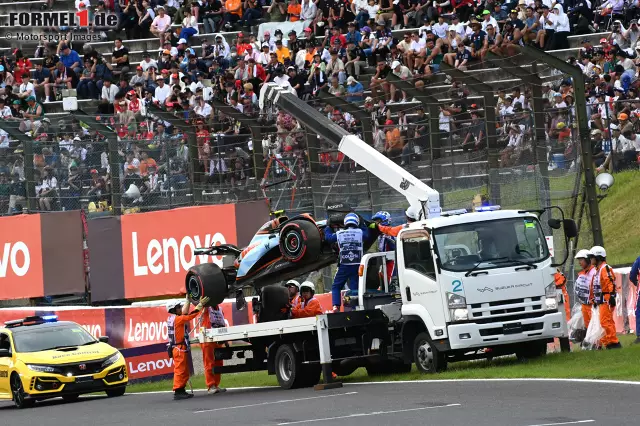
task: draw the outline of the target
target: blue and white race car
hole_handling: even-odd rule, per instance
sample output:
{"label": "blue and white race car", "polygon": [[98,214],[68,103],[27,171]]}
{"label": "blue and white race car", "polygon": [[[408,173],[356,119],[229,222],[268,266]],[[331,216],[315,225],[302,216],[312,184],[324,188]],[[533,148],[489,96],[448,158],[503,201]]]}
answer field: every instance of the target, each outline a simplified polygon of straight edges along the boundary
{"label": "blue and white race car", "polygon": [[[257,232],[249,244],[242,249],[230,244],[226,244],[196,250],[196,254],[222,255],[232,255],[235,259],[233,265],[221,268],[212,263],[194,266],[188,272],[186,278],[186,292],[190,299],[196,303],[203,296],[208,296],[212,305],[220,303],[227,297],[246,287],[252,287],[258,291],[263,287],[300,276],[322,268],[337,262],[337,248],[324,241],[324,230],[325,226],[342,227],[343,217],[352,209],[340,204],[327,207],[329,214],[328,220],[316,221],[310,214],[303,214],[290,218],[281,214],[264,224]],[[378,235],[376,231],[368,233],[368,240],[363,242],[365,252],[375,241]],[[369,222],[361,217],[361,226],[367,226]]]}

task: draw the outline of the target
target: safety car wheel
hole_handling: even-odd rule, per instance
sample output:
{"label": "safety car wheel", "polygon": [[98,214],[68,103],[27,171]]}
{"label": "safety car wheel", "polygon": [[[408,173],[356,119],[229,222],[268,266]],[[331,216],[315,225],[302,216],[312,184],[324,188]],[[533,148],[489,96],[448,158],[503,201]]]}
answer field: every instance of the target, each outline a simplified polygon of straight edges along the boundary
{"label": "safety car wheel", "polygon": [[126,386],[124,386],[117,388],[113,389],[109,389],[105,391],[108,397],[119,397],[124,395],[126,391]]}
{"label": "safety car wheel", "polygon": [[192,303],[197,305],[201,297],[207,296],[210,300],[208,304],[212,306],[222,303],[228,293],[228,287],[226,278],[220,267],[212,263],[193,266],[187,273],[185,285],[186,289],[186,293]]}
{"label": "safety car wheel", "polygon": [[18,374],[14,373],[11,377],[10,385],[13,398],[13,402],[18,409],[31,408],[35,403],[35,401],[27,399],[27,395],[23,387],[22,382]]}
{"label": "safety car wheel", "polygon": [[285,287],[273,285],[271,286],[267,286],[263,288],[261,293],[259,322],[263,322],[276,321],[286,319],[286,315],[281,312],[282,308],[286,307],[289,302],[289,296],[288,289]]}
{"label": "safety car wheel", "polygon": [[321,251],[321,246],[322,242],[319,230],[315,224],[306,220],[295,220],[285,224],[280,232],[279,248],[281,253],[284,258],[291,262],[312,261],[317,259]]}
{"label": "safety car wheel", "polygon": [[278,382],[281,387],[285,389],[290,389],[303,387],[305,383],[305,379],[300,356],[296,352],[292,345],[288,344],[283,344],[277,349],[275,357],[275,371]]}
{"label": "safety car wheel", "polygon": [[445,355],[436,348],[427,332],[422,332],[417,335],[414,341],[413,354],[414,361],[418,370],[423,373],[433,373],[445,371],[447,367],[447,363]]}

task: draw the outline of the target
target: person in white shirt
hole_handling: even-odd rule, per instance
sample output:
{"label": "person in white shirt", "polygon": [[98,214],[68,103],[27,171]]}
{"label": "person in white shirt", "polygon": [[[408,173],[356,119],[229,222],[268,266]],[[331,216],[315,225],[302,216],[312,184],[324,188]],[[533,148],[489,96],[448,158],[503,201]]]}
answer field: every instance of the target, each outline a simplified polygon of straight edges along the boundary
{"label": "person in white shirt", "polygon": [[158,69],[157,61],[155,59],[151,59],[150,53],[146,52],[143,55],[143,59],[140,63],[140,65],[143,69],[143,72],[148,72],[148,69],[153,66],[157,69]]}
{"label": "person in white shirt", "polygon": [[481,24],[482,29],[486,34],[488,25],[492,25],[493,27],[496,31],[496,33],[500,33],[500,28],[495,18],[492,17],[489,10],[484,10],[482,14],[483,14],[483,20]]}
{"label": "person in white shirt", "polygon": [[411,40],[408,48],[405,53],[406,63],[415,69],[419,69],[422,64],[421,62],[425,59],[426,55],[426,40],[420,38],[418,32],[413,32],[411,35]]}
{"label": "person in white shirt", "polygon": [[563,8],[561,4],[557,4],[554,6],[555,22],[555,31],[553,37],[552,50],[565,49],[569,49],[568,35],[570,34],[571,28],[568,16],[564,13]]}
{"label": "person in white shirt", "polygon": [[432,26],[432,31],[436,34],[438,38],[445,38],[447,35],[448,30],[449,26],[448,24],[444,22],[444,18],[441,14],[438,18],[438,22]]}
{"label": "person in white shirt", "polygon": [[102,113],[113,113],[114,107],[115,97],[120,89],[116,86],[108,79],[104,81],[101,93],[101,98],[100,102],[99,109]]}
{"label": "person in white shirt", "polygon": [[205,102],[202,96],[196,96],[195,101],[196,101],[196,105],[194,109],[194,113],[198,116],[206,119],[207,118],[211,115],[212,109],[211,105]]}
{"label": "person in white shirt", "polygon": [[171,17],[165,14],[164,7],[158,6],[157,10],[158,14],[154,19],[151,24],[150,30],[152,34],[158,37],[159,39],[160,48],[162,49],[163,43],[163,38],[165,33],[170,29],[171,25]]}
{"label": "person in white shirt", "polygon": [[170,86],[165,84],[164,78],[159,76],[157,80],[158,85],[155,90],[153,100],[154,98],[154,102],[158,102],[160,104],[164,104],[167,98],[170,94],[171,90]]}
{"label": "person in white shirt", "polygon": [[303,21],[305,26],[311,25],[317,14],[317,7],[315,3],[311,0],[303,0],[301,4],[301,9],[300,20]]}
{"label": "person in white shirt", "polygon": [[554,103],[553,107],[556,108],[560,109],[561,108],[566,108],[567,106],[562,97],[562,94],[560,93],[555,93],[554,96]]}
{"label": "person in white shirt", "polygon": [[[403,80],[409,80],[412,76],[411,70],[407,67],[403,65],[398,61],[394,61],[391,66],[393,74]],[[390,90],[391,96],[390,100],[387,104],[391,104],[394,102],[396,90],[397,90],[394,85],[390,85]],[[407,102],[407,94],[402,90],[402,98],[400,102],[403,103]]]}
{"label": "person in white shirt", "polygon": [[[27,78],[23,78],[23,81],[19,87],[19,90],[18,97],[22,99],[25,99],[30,96],[35,96],[33,84]],[[52,75],[53,77],[53,72]]]}
{"label": "person in white shirt", "polygon": [[551,46],[551,40],[553,40],[553,36],[555,31],[557,18],[555,14],[550,13],[550,8],[544,3],[542,7],[543,11],[542,15],[540,18],[540,26],[542,30],[537,32],[536,41],[541,49],[544,49],[546,45]]}

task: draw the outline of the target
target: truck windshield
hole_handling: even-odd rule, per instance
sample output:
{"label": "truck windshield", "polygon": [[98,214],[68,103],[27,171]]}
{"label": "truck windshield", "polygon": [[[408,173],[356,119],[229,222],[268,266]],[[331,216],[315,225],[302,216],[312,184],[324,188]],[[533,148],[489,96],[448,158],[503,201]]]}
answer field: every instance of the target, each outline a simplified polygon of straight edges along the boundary
{"label": "truck windshield", "polygon": [[16,351],[21,353],[30,352],[38,352],[58,348],[79,346],[86,345],[90,343],[97,342],[92,335],[79,326],[70,324],[61,325],[57,326],[37,327],[31,329],[16,331],[13,336]]}
{"label": "truck windshield", "polygon": [[436,246],[436,250],[443,269],[459,272],[467,271],[475,267],[476,270],[519,265],[526,263],[536,263],[546,259],[549,255],[547,244],[539,222],[535,217],[520,217],[482,222],[474,222],[451,226],[433,230]]}

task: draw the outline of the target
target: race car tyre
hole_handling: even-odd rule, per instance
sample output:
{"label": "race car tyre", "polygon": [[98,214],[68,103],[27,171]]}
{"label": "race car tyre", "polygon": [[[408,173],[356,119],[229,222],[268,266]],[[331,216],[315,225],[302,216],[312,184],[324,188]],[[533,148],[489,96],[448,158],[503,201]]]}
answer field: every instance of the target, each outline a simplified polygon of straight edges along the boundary
{"label": "race car tyre", "polygon": [[267,286],[263,288],[260,300],[260,309],[259,322],[267,322],[287,319],[287,313],[282,313],[282,309],[289,303],[289,293],[286,287],[273,285],[271,286]]}
{"label": "race car tyre", "polygon": [[445,371],[447,368],[447,361],[444,353],[440,352],[435,346],[432,340],[427,332],[422,332],[417,335],[414,341],[413,354],[414,361],[418,370],[423,373],[433,373]]}
{"label": "race car tyre", "polygon": [[317,259],[321,251],[321,246],[322,242],[320,232],[315,224],[306,220],[295,220],[285,224],[280,233],[280,239],[279,246],[282,256],[287,260],[291,262],[312,261]]}
{"label": "race car tyre", "polygon": [[196,265],[188,270],[186,277],[186,292],[191,302],[196,306],[199,302],[200,298],[206,296],[210,299],[208,305],[213,306],[217,305],[222,302],[227,297],[228,289],[226,278],[220,267],[212,263]]}
{"label": "race car tyre", "polygon": [[283,344],[277,349],[275,357],[275,370],[277,379],[280,386],[285,389],[290,389],[303,387],[305,384],[305,377],[300,357],[291,344]]}
{"label": "race car tyre", "polygon": [[69,394],[67,395],[63,395],[62,397],[63,401],[70,403],[70,402],[74,402],[78,400],[80,395],[78,394]]}
{"label": "race car tyre", "polygon": [[18,409],[31,408],[36,402],[33,400],[26,399],[27,395],[24,391],[23,385],[21,380],[18,374],[14,373],[11,377],[11,390],[13,398],[13,402]]}
{"label": "race car tyre", "polygon": [[108,397],[119,397],[124,395],[126,391],[126,386],[106,390],[105,393],[106,393]]}

